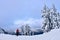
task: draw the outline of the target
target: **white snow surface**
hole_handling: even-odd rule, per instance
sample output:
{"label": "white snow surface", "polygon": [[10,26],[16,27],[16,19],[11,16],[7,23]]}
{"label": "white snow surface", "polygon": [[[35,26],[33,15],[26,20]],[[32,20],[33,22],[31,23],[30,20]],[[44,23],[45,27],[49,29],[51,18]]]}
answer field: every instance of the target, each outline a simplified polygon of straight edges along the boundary
{"label": "white snow surface", "polygon": [[60,29],[54,29],[50,31],[50,32],[39,35],[31,36],[20,36],[12,35],[4,34],[0,34],[0,40],[60,40]]}

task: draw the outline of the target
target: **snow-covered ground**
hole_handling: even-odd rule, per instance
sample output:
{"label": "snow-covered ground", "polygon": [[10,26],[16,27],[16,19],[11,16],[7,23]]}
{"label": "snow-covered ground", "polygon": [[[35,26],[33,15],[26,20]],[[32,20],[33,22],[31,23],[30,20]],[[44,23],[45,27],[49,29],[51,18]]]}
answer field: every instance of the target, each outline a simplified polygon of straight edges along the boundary
{"label": "snow-covered ground", "polygon": [[20,36],[10,35],[4,34],[0,34],[0,40],[60,40],[60,29],[56,29],[52,30],[50,32],[46,33],[45,33],[41,35],[29,36]]}

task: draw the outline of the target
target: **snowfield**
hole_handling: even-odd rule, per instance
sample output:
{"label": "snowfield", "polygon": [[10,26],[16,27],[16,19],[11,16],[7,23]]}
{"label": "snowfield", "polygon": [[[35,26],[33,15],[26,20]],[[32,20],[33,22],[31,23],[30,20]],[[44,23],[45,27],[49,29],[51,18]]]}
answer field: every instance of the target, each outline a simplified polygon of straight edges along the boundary
{"label": "snowfield", "polygon": [[20,36],[12,35],[4,34],[0,34],[0,40],[60,40],[60,29],[54,29],[50,31],[50,32],[39,35],[31,36]]}

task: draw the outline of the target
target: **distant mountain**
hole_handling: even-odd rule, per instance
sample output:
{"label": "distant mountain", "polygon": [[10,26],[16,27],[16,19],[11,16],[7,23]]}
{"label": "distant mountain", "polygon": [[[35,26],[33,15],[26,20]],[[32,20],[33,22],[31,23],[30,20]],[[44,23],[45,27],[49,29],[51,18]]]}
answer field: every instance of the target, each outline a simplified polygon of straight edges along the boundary
{"label": "distant mountain", "polygon": [[4,32],[0,27],[0,33],[4,33]]}

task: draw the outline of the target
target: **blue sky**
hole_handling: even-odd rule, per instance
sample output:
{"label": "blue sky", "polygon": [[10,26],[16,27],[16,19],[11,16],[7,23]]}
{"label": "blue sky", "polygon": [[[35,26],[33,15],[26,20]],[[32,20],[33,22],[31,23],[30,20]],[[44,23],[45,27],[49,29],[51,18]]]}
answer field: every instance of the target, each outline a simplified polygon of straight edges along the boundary
{"label": "blue sky", "polygon": [[[41,20],[41,10],[43,7],[45,3],[48,7],[52,7],[52,4],[56,4],[55,5],[58,11],[60,11],[60,4],[59,6],[60,2],[59,0],[0,0],[0,27],[5,27],[3,28],[9,27],[7,28],[11,27],[12,28],[11,26],[15,24],[16,26],[16,23],[19,24],[17,23],[23,20],[24,21],[29,21],[29,19],[32,19],[33,21],[40,20],[41,22],[40,18]],[[18,22],[18,20],[19,20],[19,21]]]}

